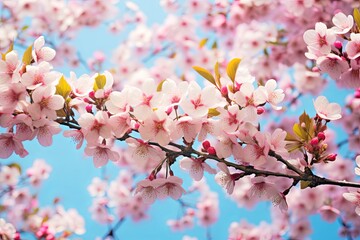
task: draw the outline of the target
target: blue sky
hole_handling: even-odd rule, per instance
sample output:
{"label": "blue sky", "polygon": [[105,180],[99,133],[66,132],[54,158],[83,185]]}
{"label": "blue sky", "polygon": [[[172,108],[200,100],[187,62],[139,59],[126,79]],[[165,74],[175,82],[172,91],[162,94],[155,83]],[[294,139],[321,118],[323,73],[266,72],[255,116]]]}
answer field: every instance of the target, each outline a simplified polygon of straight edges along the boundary
{"label": "blue sky", "polygon": [[[38,158],[44,159],[52,166],[53,170],[49,179],[45,181],[40,190],[40,201],[43,206],[50,205],[55,197],[60,197],[62,203],[66,208],[76,208],[85,219],[87,232],[82,238],[87,239],[92,239],[96,236],[103,236],[107,230],[107,226],[92,221],[88,210],[91,204],[91,198],[86,189],[94,176],[101,176],[101,170],[94,167],[91,159],[84,157],[82,150],[76,150],[73,142],[60,134],[55,136],[53,145],[49,147],[42,147],[35,141],[24,143],[30,153],[26,158],[22,159],[14,155],[4,162],[19,162],[25,168],[31,166],[33,161]],[[157,201],[149,211],[150,219],[137,223],[127,219],[117,232],[118,239],[146,239],[150,240],[167,239],[181,239],[183,235],[195,236],[199,239],[205,239],[206,229],[200,227],[177,233],[172,232],[165,224],[167,220],[177,218],[179,210],[179,204],[173,200]],[[226,239],[230,222],[245,219],[252,223],[257,224],[263,220],[270,221],[269,211],[270,203],[261,203],[253,210],[240,209],[232,201],[228,199],[218,185],[214,183],[213,178],[208,178],[211,187],[219,192],[220,204],[220,220],[210,230],[214,240],[219,239]],[[112,51],[124,37],[124,35],[111,35],[105,26],[96,29],[92,28],[81,30],[79,34],[72,42],[85,59],[92,56],[93,52],[97,50],[103,51],[110,59]],[[339,227],[338,223],[329,224],[321,220],[319,216],[312,217],[314,235],[312,235],[312,239],[338,239],[337,234]],[[158,5],[158,1],[138,1],[139,5],[146,14],[150,23],[163,21],[165,15]],[[107,173],[113,178],[117,175],[119,168],[110,163],[106,167]],[[329,99],[333,101],[340,99],[341,95],[329,94]],[[307,100],[300,107],[300,112],[313,101]],[[81,67],[75,71],[79,74],[87,73],[85,69]],[[67,68],[60,68],[66,76],[71,69]],[[336,91],[336,87],[333,83],[329,90]],[[187,201],[195,200],[191,198]]]}

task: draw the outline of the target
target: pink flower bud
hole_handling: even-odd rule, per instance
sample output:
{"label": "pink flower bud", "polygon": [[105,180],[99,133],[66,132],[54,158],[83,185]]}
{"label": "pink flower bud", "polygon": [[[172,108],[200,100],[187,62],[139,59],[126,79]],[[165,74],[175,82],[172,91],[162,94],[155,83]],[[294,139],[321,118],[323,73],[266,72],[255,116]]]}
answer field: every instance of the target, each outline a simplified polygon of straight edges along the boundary
{"label": "pink flower bud", "polygon": [[170,115],[173,109],[174,108],[170,107],[166,110],[166,114],[169,115]]}
{"label": "pink flower bud", "polygon": [[216,151],[214,147],[210,146],[207,150],[207,152],[211,155],[216,155]]}
{"label": "pink flower bud", "polygon": [[90,104],[85,107],[85,108],[88,113],[92,113],[92,104],[91,106]]}
{"label": "pink flower bud", "polygon": [[227,86],[222,86],[221,90],[221,94],[224,96],[227,96],[228,94],[228,90]]}
{"label": "pink flower bud", "polygon": [[16,232],[14,236],[14,240],[21,240],[21,237],[19,232]]}
{"label": "pink flower bud", "polygon": [[89,93],[89,97],[93,99],[95,99],[95,93],[96,92],[92,91]]}
{"label": "pink flower bud", "polygon": [[136,130],[138,130],[140,126],[140,124],[139,123],[135,123],[134,128]]}
{"label": "pink flower bud", "polygon": [[265,111],[266,110],[262,107],[257,107],[257,114],[260,115],[264,113]]}
{"label": "pink flower bud", "polygon": [[207,140],[205,140],[202,144],[203,148],[206,150],[208,150],[209,147],[211,147],[211,145],[209,141]]}
{"label": "pink flower bud", "polygon": [[324,132],[319,132],[317,136],[317,137],[321,142],[321,140],[325,140],[326,137],[325,136]]}
{"label": "pink flower bud", "polygon": [[311,139],[310,143],[313,147],[314,146],[318,145],[319,141],[320,140],[316,137],[312,139]]}
{"label": "pink flower bud", "polygon": [[149,175],[148,179],[151,181],[155,179],[156,179],[156,177],[154,173],[153,172]]}
{"label": "pink flower bud", "polygon": [[36,232],[36,237],[39,238],[43,237],[44,233],[44,232],[40,230]]}
{"label": "pink flower bud", "polygon": [[105,60],[105,56],[104,53],[100,51],[96,51],[95,53],[94,51],[94,56],[97,61],[99,62],[103,62]]}
{"label": "pink flower bud", "polygon": [[356,98],[360,98],[360,91],[358,90],[356,90],[354,96]]}
{"label": "pink flower bud", "polygon": [[340,49],[342,49],[342,43],[339,41],[335,41],[334,44],[335,48]]}
{"label": "pink flower bud", "polygon": [[338,155],[334,153],[332,153],[330,154],[326,157],[327,162],[328,161],[335,161],[337,156]]}
{"label": "pink flower bud", "polygon": [[320,69],[317,67],[313,67],[312,70],[314,72],[320,72]]}
{"label": "pink flower bud", "polygon": [[45,239],[48,240],[55,240],[55,236],[52,234],[48,234]]}

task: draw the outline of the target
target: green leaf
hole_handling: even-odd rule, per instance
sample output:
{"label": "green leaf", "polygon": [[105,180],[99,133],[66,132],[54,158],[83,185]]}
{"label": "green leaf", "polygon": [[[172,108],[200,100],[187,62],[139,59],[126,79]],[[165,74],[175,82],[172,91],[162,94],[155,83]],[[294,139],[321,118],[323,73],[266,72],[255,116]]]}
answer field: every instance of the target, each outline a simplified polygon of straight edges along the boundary
{"label": "green leaf", "polygon": [[22,27],[21,30],[22,32],[28,29],[29,27],[30,26],[26,25]]}
{"label": "green leaf", "polygon": [[22,169],[20,165],[16,163],[13,163],[6,165],[11,168],[17,168],[20,174],[22,173]]}
{"label": "green leaf", "polygon": [[100,89],[103,89],[106,83],[106,76],[101,74],[97,74],[99,75],[95,78],[94,88],[93,86],[94,91],[96,91]]}
{"label": "green leaf", "polygon": [[68,83],[64,77],[65,76],[62,76],[59,81],[59,82],[56,87],[56,94],[61,95],[64,99],[68,99],[67,98],[69,95],[71,91],[71,87]]}
{"label": "green leaf", "polygon": [[239,63],[240,65],[241,59],[237,58],[232,59],[229,63],[228,63],[226,71],[227,71],[227,74],[233,83],[235,80],[236,73]]}
{"label": "green leaf", "polygon": [[211,73],[207,70],[201,67],[197,66],[193,66],[193,69],[199,73],[199,74],[210,82],[214,85],[215,85],[215,79]]}
{"label": "green leaf", "polygon": [[215,109],[217,108],[209,108],[208,111],[208,117],[212,117],[220,115],[220,112]]}
{"label": "green leaf", "polygon": [[301,140],[305,140],[306,134],[306,133],[298,123],[295,123],[293,126],[293,131]]}
{"label": "green leaf", "polygon": [[217,49],[218,47],[217,42],[215,40],[214,43],[213,43],[211,48],[213,49]]}
{"label": "green leaf", "polygon": [[304,181],[302,180],[301,179],[300,184],[301,189],[303,189],[307,188],[310,184],[312,182],[308,181]]}
{"label": "green leaf", "polygon": [[27,65],[31,64],[32,60],[33,60],[32,55],[32,47],[34,46],[30,45],[25,51],[23,56],[22,61],[25,65]]}
{"label": "green leaf", "polygon": [[204,47],[208,40],[208,38],[205,38],[201,40],[199,44],[199,48],[200,48]]}
{"label": "green leaf", "polygon": [[161,92],[162,90],[163,83],[167,80],[165,79],[163,80],[158,84],[157,88],[157,92]]}
{"label": "green leaf", "polygon": [[353,16],[356,24],[359,30],[360,28],[360,12],[358,8],[354,8],[353,12]]}
{"label": "green leaf", "polygon": [[12,43],[10,44],[8,50],[3,54],[2,55],[2,60],[6,61],[4,60],[6,60],[6,55],[13,50],[14,42],[10,42]]}
{"label": "green leaf", "polygon": [[216,84],[219,88],[221,88],[221,84],[220,79],[221,76],[219,72],[219,64],[217,61],[214,67],[215,76],[215,80]]}

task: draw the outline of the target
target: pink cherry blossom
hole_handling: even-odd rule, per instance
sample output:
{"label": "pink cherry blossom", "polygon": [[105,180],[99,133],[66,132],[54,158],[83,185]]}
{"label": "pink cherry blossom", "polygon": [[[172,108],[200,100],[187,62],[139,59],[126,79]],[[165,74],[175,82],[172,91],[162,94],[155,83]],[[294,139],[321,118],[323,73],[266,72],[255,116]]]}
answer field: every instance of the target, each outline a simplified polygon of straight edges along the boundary
{"label": "pink cherry blossom", "polygon": [[360,33],[351,33],[350,36],[351,41],[349,41],[345,48],[345,49],[347,53],[349,58],[351,59],[355,59],[359,57],[360,55]]}
{"label": "pink cherry blossom", "polygon": [[144,140],[148,140],[152,141],[153,140],[157,142],[161,145],[164,146],[168,144],[170,142],[171,138],[170,134],[174,127],[173,121],[169,118],[165,112],[161,111],[161,109],[158,109],[150,114],[150,116],[145,120],[143,124],[140,125],[139,130],[141,136]]}
{"label": "pink cherry blossom", "polygon": [[331,53],[327,55],[319,57],[317,60],[317,64],[322,72],[329,74],[329,76],[335,80],[337,80],[340,78],[341,74],[345,72],[349,69],[349,65],[345,59],[334,54]]}
{"label": "pink cherry blossom", "polygon": [[158,148],[159,147],[152,146],[146,142],[139,140],[128,138],[126,141],[129,147],[129,153],[131,157],[130,161],[132,168],[138,171],[146,171],[156,166],[159,162],[165,158],[165,153]]}
{"label": "pink cherry blossom", "polygon": [[39,186],[43,180],[47,179],[49,177],[50,173],[52,170],[51,166],[46,163],[45,160],[41,159],[36,159],[34,162],[32,167],[28,169],[27,170],[26,172],[30,179],[31,184],[34,186]]}
{"label": "pink cherry blossom", "polygon": [[8,223],[2,218],[0,218],[0,237],[6,239],[14,239],[16,231],[15,227],[10,223]]}
{"label": "pink cherry blossom", "polygon": [[9,186],[14,186],[18,183],[20,175],[19,169],[15,167],[7,166],[2,166],[0,170],[0,182]]}
{"label": "pink cherry blossom", "polygon": [[260,198],[262,200],[270,200],[273,204],[275,206],[279,206],[280,210],[285,212],[288,210],[288,206],[286,202],[285,196],[280,192],[279,191],[274,184],[266,182],[264,178],[262,177],[257,177],[250,180],[253,184],[252,188],[249,190],[251,196]]}
{"label": "pink cherry blossom", "polygon": [[95,115],[95,117],[93,114],[87,113],[82,114],[78,120],[79,125],[81,126],[81,130],[83,133],[86,139],[89,143],[95,143],[98,141],[99,137],[107,138],[111,138],[112,136],[111,129],[109,125],[108,124],[109,117],[107,112],[103,111],[98,111]]}
{"label": "pink cherry blossom", "polygon": [[197,159],[185,157],[181,160],[180,161],[180,167],[185,170],[189,172],[190,176],[196,181],[200,181],[203,178],[204,172],[205,171],[211,174],[215,174],[216,172],[216,170],[212,168],[202,159]]}
{"label": "pink cherry blossom", "polygon": [[87,190],[88,190],[91,196],[99,197],[103,197],[107,188],[107,182],[97,177],[95,177],[94,179],[93,177],[92,183],[88,186]]}
{"label": "pink cherry blossom", "polygon": [[314,102],[314,106],[317,114],[322,118],[326,120],[337,120],[341,118],[341,108],[339,104],[335,103],[329,103],[326,97],[324,96],[319,96]]}
{"label": "pink cherry blossom", "polygon": [[357,167],[355,169],[355,173],[360,176],[360,155],[358,155],[355,160],[356,162]]}
{"label": "pink cherry blossom", "polygon": [[35,40],[34,44],[34,48],[32,54],[34,60],[38,63],[42,61],[44,61],[48,62],[52,60],[55,57],[56,51],[48,47],[44,47],[45,43],[44,37],[42,36],[41,36]]}
{"label": "pink cherry blossom", "polygon": [[24,148],[24,147],[21,141],[18,139],[16,137],[13,133],[4,133],[0,134],[0,144],[2,147],[2,151],[0,151],[0,158],[4,158],[3,159],[10,157],[12,154],[14,152],[21,157],[24,157],[29,154],[28,153]]}
{"label": "pink cherry blossom", "polygon": [[5,57],[5,61],[1,59],[0,60],[0,85],[3,84],[12,82],[14,83],[19,81],[20,79],[20,75],[19,73],[21,65],[16,52],[14,51],[10,51],[12,52],[7,53]]}
{"label": "pink cherry blossom", "polygon": [[33,122],[34,126],[36,129],[36,135],[39,143],[43,146],[49,146],[51,145],[53,140],[52,139],[53,135],[57,134],[61,132],[60,124],[56,123],[58,122],[51,121],[47,119],[43,118],[40,119]]}
{"label": "pink cherry blossom", "polygon": [[282,102],[285,96],[284,91],[281,89],[276,89],[277,85],[277,82],[273,79],[269,79],[265,84],[264,88],[266,95],[267,103],[268,101],[275,110],[279,110],[283,107],[277,106],[280,102]]}
{"label": "pink cherry blossom", "polygon": [[330,53],[331,49],[331,45],[335,42],[336,38],[335,34],[334,34],[333,30],[329,29],[327,29],[327,27],[324,23],[320,22],[317,22],[315,26],[315,30],[311,29],[306,31],[303,36],[304,40],[308,46],[313,47],[318,50],[325,55]]}
{"label": "pink cherry blossom", "polygon": [[172,199],[177,200],[186,192],[182,187],[183,180],[182,179],[175,176],[171,176],[166,179],[156,179],[156,182],[157,180],[159,185],[156,189],[157,196],[159,199],[163,199],[167,197],[171,197]]}
{"label": "pink cherry blossom", "polygon": [[27,65],[26,68],[26,72],[22,75],[22,79],[21,81],[27,89],[33,90],[38,87],[41,86],[47,86],[51,85],[55,86],[60,78],[61,77],[60,73],[54,71],[50,71],[52,70],[52,66],[47,62],[41,62],[40,64],[35,66],[31,65]]}
{"label": "pink cherry blossom", "polygon": [[195,82],[191,82],[189,85],[188,89],[188,93],[187,97],[180,102],[180,105],[183,110],[190,116],[196,118],[200,118],[204,116],[208,113],[209,108],[213,108],[218,105],[217,99],[218,93],[214,87],[212,86],[208,86],[201,90],[200,86]]}
{"label": "pink cherry blossom", "polygon": [[59,95],[55,95],[56,89],[56,88],[52,86],[47,86],[49,87],[39,87],[34,90],[32,94],[33,103],[32,104],[28,106],[28,110],[33,119],[33,120],[37,120],[43,117],[46,117],[51,120],[55,120],[57,116],[56,114],[56,110],[62,109],[64,105],[64,101],[63,97]]}
{"label": "pink cherry blossom", "polygon": [[157,197],[157,193],[156,189],[159,185],[159,182],[155,180],[152,181],[148,179],[146,179],[139,182],[138,183],[135,192],[135,194],[138,194],[143,199],[145,203],[150,205],[151,204],[155,201]]}
{"label": "pink cherry blossom", "polygon": [[108,160],[110,160],[114,162],[118,161],[120,156],[119,155],[118,151],[115,150],[112,144],[108,140],[105,144],[103,143],[97,143],[93,145],[92,144],[88,144],[85,149],[84,151],[87,156],[92,156],[94,165],[97,169],[107,164]]}
{"label": "pink cherry blossom", "polygon": [[329,205],[323,205],[319,210],[320,213],[323,219],[328,222],[333,222],[339,217],[340,213],[341,212],[337,209]]}
{"label": "pink cherry blossom", "polygon": [[353,26],[354,22],[353,16],[351,15],[346,16],[344,13],[340,12],[336,13],[332,19],[333,24],[336,25],[331,29],[337,34],[345,34],[350,31]]}
{"label": "pink cherry blossom", "polygon": [[360,216],[360,191],[356,190],[350,190],[350,192],[344,193],[343,192],[343,197],[348,201],[355,204],[356,205],[356,209],[355,210],[356,214]]}
{"label": "pink cherry blossom", "polygon": [[235,181],[230,172],[228,168],[225,163],[220,162],[217,165],[220,170],[216,175],[215,178],[216,182],[221,186],[226,189],[228,194],[232,194],[234,190],[235,182]]}
{"label": "pink cherry blossom", "polygon": [[64,131],[63,135],[66,137],[71,137],[74,142],[77,143],[76,148],[76,149],[80,149],[83,143],[84,139],[84,135],[82,131],[80,130],[67,130],[65,131]]}

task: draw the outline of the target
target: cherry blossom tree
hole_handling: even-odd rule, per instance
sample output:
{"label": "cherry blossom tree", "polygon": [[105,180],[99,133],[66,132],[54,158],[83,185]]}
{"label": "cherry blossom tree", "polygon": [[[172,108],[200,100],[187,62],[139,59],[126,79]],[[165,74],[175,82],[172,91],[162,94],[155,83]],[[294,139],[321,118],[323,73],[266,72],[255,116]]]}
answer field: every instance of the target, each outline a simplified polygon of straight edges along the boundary
{"label": "cherry blossom tree", "polygon": [[[52,146],[54,136],[59,134],[74,141],[74,147],[91,159],[95,168],[109,167],[119,169],[116,179],[94,177],[87,190],[93,201],[89,210],[94,221],[110,226],[99,239],[116,239],[117,231],[125,220],[141,221],[146,218],[153,203],[168,198],[179,203],[182,214],[175,219],[169,219],[166,224],[174,231],[184,231],[183,239],[196,239],[185,232],[196,224],[207,229],[206,238],[212,239],[210,227],[221,219],[219,194],[225,194],[241,208],[252,208],[260,202],[271,201],[271,222],[256,225],[237,218],[228,228],[228,239],[306,239],[313,233],[309,217],[318,214],[326,222],[340,221],[339,236],[351,239],[360,237],[360,133],[359,129],[360,101],[360,2],[351,0],[339,1],[236,0],[232,1],[161,0],[160,4],[166,16],[161,23],[149,24],[140,3],[94,0],[84,1],[61,1],[4,0],[1,4],[0,57],[0,158],[12,160],[0,164],[0,239],[68,239],[86,233],[85,219],[73,208],[65,208],[58,197],[46,208],[39,203],[42,182],[48,178],[52,168],[45,160],[35,159],[32,167],[24,170],[20,159],[32,152],[23,143],[37,140],[42,147]],[[70,43],[84,29],[104,26],[113,34],[123,35],[124,39],[112,52],[112,67],[106,67],[109,56],[97,50],[89,60]],[[327,84],[343,89],[347,96],[334,97]],[[215,181],[224,191],[217,192],[209,181]],[[197,200],[190,202],[184,200],[185,195],[195,195]],[[59,70],[64,66],[75,71]],[[86,70],[85,74],[78,74],[78,69]]]}

